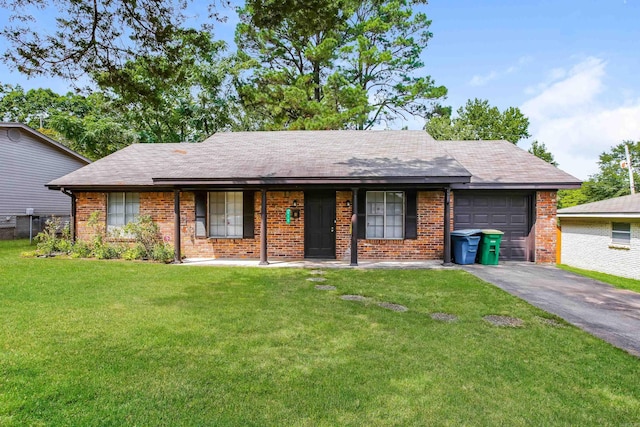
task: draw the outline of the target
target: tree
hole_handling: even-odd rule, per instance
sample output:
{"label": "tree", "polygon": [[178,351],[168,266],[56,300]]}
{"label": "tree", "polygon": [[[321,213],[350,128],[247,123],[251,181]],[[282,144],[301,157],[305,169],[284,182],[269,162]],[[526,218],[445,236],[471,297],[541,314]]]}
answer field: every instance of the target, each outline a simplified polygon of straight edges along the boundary
{"label": "tree", "polygon": [[42,128],[46,128],[51,115],[60,110],[70,111],[76,114],[82,114],[86,111],[86,107],[82,101],[83,98],[70,93],[63,97],[49,89],[33,89],[26,92],[21,86],[4,85],[0,87],[0,120],[18,122],[26,124],[35,129]]}
{"label": "tree", "polygon": [[445,87],[436,87],[428,76],[418,76],[423,64],[418,58],[431,36],[428,30],[430,22],[423,13],[414,13],[414,7],[427,2],[406,0],[396,1],[315,0],[311,2],[289,1],[290,7],[285,15],[270,0],[262,1],[250,1],[240,14],[241,21],[236,30],[239,67],[251,74],[237,81],[238,93],[247,114],[253,115],[259,127],[282,129],[329,129],[346,128],[367,129],[383,120],[391,121],[409,115],[427,115],[433,100],[443,97],[446,93]]}
{"label": "tree", "polygon": [[582,188],[567,190],[558,190],[558,209],[566,208],[586,203],[589,201],[587,196],[584,192]]}
{"label": "tree", "polygon": [[628,169],[621,167],[621,161],[626,161],[625,144],[629,147],[632,165],[634,172],[634,179],[636,186],[636,191],[638,191],[638,183],[640,180],[640,142],[626,141],[612,147],[608,152],[604,152],[600,154],[598,163],[599,167],[599,172],[589,177],[589,179],[583,182],[582,187],[576,190],[563,190],[558,193],[559,199],[558,206],[563,208],[585,203],[589,203],[630,194],[630,189]]}
{"label": "tree", "polygon": [[428,121],[425,129],[437,140],[506,140],[516,144],[522,139],[531,136],[528,132],[529,120],[517,107],[510,107],[501,112],[497,107],[491,106],[487,100],[476,99],[467,101],[466,105],[457,109],[457,117],[453,118],[449,115],[444,114],[433,117]]}
{"label": "tree", "polygon": [[546,145],[536,140],[532,142],[531,146],[528,151],[529,153],[533,154],[537,157],[557,167],[558,165],[554,158],[553,154],[548,151]]}
{"label": "tree", "polygon": [[95,75],[95,82],[114,99],[113,106],[132,123],[136,123],[141,142],[170,142],[199,141],[230,125],[231,121],[229,104],[233,98],[223,90],[230,82],[228,78],[231,68],[228,60],[219,57],[226,47],[225,42],[213,41],[210,32],[188,29],[175,31],[175,39],[162,55],[141,55],[119,67]]}
{"label": "tree", "polygon": [[[189,2],[180,0],[148,0],[141,2],[134,0],[25,0],[0,0],[0,8],[10,11],[10,24],[0,32],[9,42],[11,46],[4,54],[4,60],[21,72],[30,75],[53,75],[75,80],[79,75],[113,70],[140,55],[161,55],[169,50],[176,34],[184,25],[187,18],[184,12]],[[56,27],[51,33],[40,29],[33,24],[36,20],[33,14],[34,9],[55,17]],[[222,19],[220,15],[212,12],[212,17]],[[220,0],[220,4],[230,4],[225,0]]]}
{"label": "tree", "polygon": [[26,92],[19,86],[4,85],[0,91],[0,116],[3,120],[21,122],[59,141],[88,158],[95,159],[102,157],[139,140],[139,136],[133,124],[127,121],[126,117],[117,114],[111,105],[112,101],[101,93],[95,93],[85,96],[71,93],[60,95],[48,89],[33,89]]}
{"label": "tree", "polygon": [[640,180],[640,142],[625,141],[615,146],[613,146],[609,152],[603,152],[599,157],[599,172],[591,177],[583,185],[583,190],[588,197],[590,202],[597,201],[630,194],[628,169],[622,168],[621,161],[626,160],[625,149],[625,145],[628,145],[631,157],[631,161],[634,172],[634,180],[637,188],[637,184]]}
{"label": "tree", "polygon": [[[326,1],[320,9],[313,10],[301,3],[287,14],[280,25],[273,25],[267,21],[262,27],[253,23],[253,11],[250,7],[240,10],[240,21],[236,30],[236,43],[238,47],[237,63],[244,76],[235,81],[241,103],[247,115],[251,116],[257,128],[278,129],[338,128],[364,111],[358,111],[358,106],[367,94],[345,92],[345,81],[337,75],[329,76],[328,72],[337,56],[337,49],[342,29],[346,24],[345,18],[339,16],[340,10],[330,1]],[[325,99],[323,89],[331,77],[330,96]],[[349,105],[342,95],[357,100]],[[308,13],[316,17],[307,20]],[[324,9],[327,14],[318,14]]]}

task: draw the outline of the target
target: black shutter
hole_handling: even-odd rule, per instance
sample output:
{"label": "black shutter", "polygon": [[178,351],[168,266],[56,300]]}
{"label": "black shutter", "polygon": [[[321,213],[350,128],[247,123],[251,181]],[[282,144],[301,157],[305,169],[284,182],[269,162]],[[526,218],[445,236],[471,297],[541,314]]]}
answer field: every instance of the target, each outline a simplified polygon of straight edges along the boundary
{"label": "black shutter", "polygon": [[206,224],[207,214],[207,192],[195,192],[195,233],[196,237],[207,237],[207,228]]}
{"label": "black shutter", "polygon": [[254,206],[254,201],[255,191],[243,191],[243,238],[254,238],[254,215],[255,211]]}
{"label": "black shutter", "polygon": [[406,201],[405,224],[405,239],[417,239],[417,190],[410,190],[405,192]]}
{"label": "black shutter", "polygon": [[357,237],[360,239],[366,239],[366,190],[358,190],[357,199],[357,207],[356,211],[357,215]]}

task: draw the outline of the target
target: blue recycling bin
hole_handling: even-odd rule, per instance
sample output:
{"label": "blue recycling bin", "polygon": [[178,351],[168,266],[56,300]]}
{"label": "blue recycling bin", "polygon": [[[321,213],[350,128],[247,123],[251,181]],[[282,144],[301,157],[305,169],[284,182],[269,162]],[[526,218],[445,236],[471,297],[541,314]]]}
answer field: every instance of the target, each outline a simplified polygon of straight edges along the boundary
{"label": "blue recycling bin", "polygon": [[455,263],[464,265],[469,264],[473,264],[475,261],[481,236],[480,235],[482,231],[477,229],[466,229],[462,230],[451,231],[453,255],[453,259]]}

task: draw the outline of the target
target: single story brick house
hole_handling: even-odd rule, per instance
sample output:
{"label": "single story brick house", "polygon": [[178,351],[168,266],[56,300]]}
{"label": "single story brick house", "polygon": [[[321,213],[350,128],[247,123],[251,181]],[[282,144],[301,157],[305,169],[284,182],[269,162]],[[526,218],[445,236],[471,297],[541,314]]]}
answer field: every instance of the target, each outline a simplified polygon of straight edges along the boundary
{"label": "single story brick house", "polygon": [[501,258],[546,263],[556,261],[556,190],[579,187],[581,181],[506,141],[436,141],[424,131],[284,131],[218,133],[201,143],[135,144],[49,183],[48,188],[73,193],[74,234],[80,239],[89,237],[87,218],[96,210],[108,229],[116,229],[140,215],[150,215],[159,225],[164,238],[176,245],[176,260],[186,257],[255,258],[266,264],[270,258],[289,259],[313,258],[350,260],[354,266],[360,260],[450,260],[450,232],[452,228],[497,228],[505,232]]}
{"label": "single story brick house", "polygon": [[561,228],[561,262],[571,266],[640,280],[640,193],[576,206],[559,210],[558,214]]}

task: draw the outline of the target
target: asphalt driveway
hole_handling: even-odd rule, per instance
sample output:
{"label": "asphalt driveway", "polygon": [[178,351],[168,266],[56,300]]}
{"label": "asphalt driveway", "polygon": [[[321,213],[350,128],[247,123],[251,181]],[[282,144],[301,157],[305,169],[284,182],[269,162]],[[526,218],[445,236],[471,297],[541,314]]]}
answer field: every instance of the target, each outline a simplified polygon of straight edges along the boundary
{"label": "asphalt driveway", "polygon": [[493,284],[510,293],[523,299],[531,304],[560,317],[572,324],[640,358],[640,293],[619,289],[598,281],[580,276],[551,266],[528,263],[511,263],[507,262],[497,266],[487,266],[476,264],[462,267],[467,271],[488,282]]}

